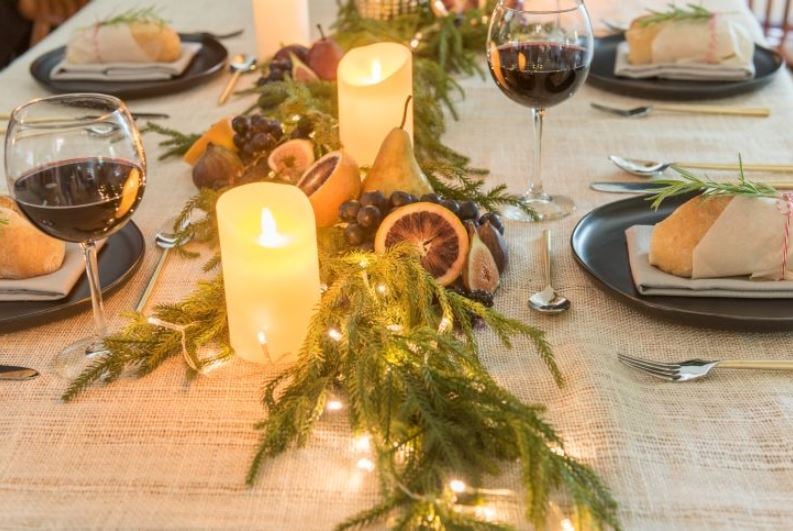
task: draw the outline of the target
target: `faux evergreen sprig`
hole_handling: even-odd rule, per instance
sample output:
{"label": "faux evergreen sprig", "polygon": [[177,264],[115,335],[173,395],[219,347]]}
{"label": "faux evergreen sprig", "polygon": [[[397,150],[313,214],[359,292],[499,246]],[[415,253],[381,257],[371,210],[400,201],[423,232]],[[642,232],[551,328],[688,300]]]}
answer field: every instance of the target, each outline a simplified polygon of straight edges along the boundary
{"label": "faux evergreen sprig", "polygon": [[557,489],[564,490],[581,509],[593,515],[596,521],[618,527],[614,502],[605,486],[590,469],[563,453],[563,441],[541,417],[541,408],[524,404],[494,381],[478,358],[479,345],[474,330],[475,319],[481,319],[496,333],[505,348],[511,348],[517,338],[528,337],[558,383],[563,381],[541,330],[508,318],[441,287],[424,270],[410,246],[400,246],[381,256],[355,252],[323,262],[328,288],[313,319],[297,364],[267,385],[264,400],[268,410],[267,418],[258,425],[263,437],[247,478],[252,484],[263,462],[296,446],[305,446],[330,397],[346,399],[352,431],[369,436],[374,447],[385,500],[337,527],[347,529],[380,522],[395,512],[399,529],[503,529],[458,512],[445,490],[450,477],[463,477],[471,486],[479,486],[485,476],[497,473],[505,462],[520,462],[529,520],[542,527],[549,498]]}
{"label": "faux evergreen sprig", "polygon": [[699,177],[684,169],[673,165],[673,169],[681,176],[677,179],[655,179],[654,183],[664,186],[647,199],[651,202],[651,208],[657,210],[663,202],[671,197],[693,193],[700,193],[706,196],[717,196],[721,195],[734,196],[738,195],[743,196],[761,198],[775,198],[779,196],[778,191],[770,185],[749,181],[744,174],[742,161],[739,155],[739,174],[737,182],[719,182],[706,177]]}
{"label": "faux evergreen sprig", "polygon": [[709,20],[713,17],[714,13],[699,5],[689,3],[686,7],[681,8],[673,4],[669,4],[669,9],[665,11],[647,10],[652,14],[642,17],[639,21],[640,27],[646,27],[655,24],[672,21],[676,22],[683,21],[704,21]]}
{"label": "faux evergreen sprig", "polygon": [[[181,333],[155,324],[141,314],[131,314],[131,322],[122,330],[104,340],[109,353],[91,364],[85,371],[72,382],[62,396],[63,401],[72,401],[92,385],[101,381],[107,383],[115,381],[126,371],[132,370],[137,377],[142,377],[152,372],[169,358],[185,354],[184,347],[200,368],[228,359],[233,355],[229,340],[225,300],[222,279],[219,274],[214,280],[199,283],[197,289],[184,301],[174,304],[161,305],[156,308],[153,316],[163,322],[183,327],[185,331],[185,341],[183,346]],[[211,345],[217,352],[209,359],[199,360],[198,349]]]}
{"label": "faux evergreen sprig", "polygon": [[166,140],[161,141],[158,145],[166,150],[158,156],[158,160],[163,160],[173,156],[180,156],[184,155],[201,135],[197,134],[186,134],[171,128],[164,127],[152,122],[147,122],[145,126],[139,130],[143,133],[153,132],[166,137]]}

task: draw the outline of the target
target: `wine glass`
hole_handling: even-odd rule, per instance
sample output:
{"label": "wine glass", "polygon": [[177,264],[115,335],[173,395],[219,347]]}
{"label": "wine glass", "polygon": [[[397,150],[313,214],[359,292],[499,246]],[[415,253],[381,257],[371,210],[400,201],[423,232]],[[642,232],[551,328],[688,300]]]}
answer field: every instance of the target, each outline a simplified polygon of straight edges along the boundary
{"label": "wine glass", "polygon": [[512,100],[531,109],[534,127],[533,164],[528,190],[521,198],[523,204],[537,213],[535,218],[516,206],[504,210],[504,215],[509,219],[520,221],[540,221],[558,219],[571,214],[575,208],[573,201],[565,196],[551,196],[544,191],[541,178],[542,160],[541,144],[543,121],[546,109],[570,98],[584,82],[588,74],[593,54],[593,33],[589,15],[582,0],[500,0],[491,18],[488,37],[488,62],[491,74],[499,88]]}
{"label": "wine glass", "polygon": [[144,192],[146,180],[146,161],[140,135],[125,104],[117,98],[99,94],[68,94],[33,100],[14,109],[8,127],[5,146],[5,167],[9,193],[28,220],[43,232],[56,239],[81,246],[85,258],[86,272],[89,281],[95,326],[94,335],[68,346],[55,358],[54,369],[60,375],[71,378],[79,374],[93,359],[106,353],[103,342],[107,330],[97,266],[97,242],[119,231],[135,212]]}

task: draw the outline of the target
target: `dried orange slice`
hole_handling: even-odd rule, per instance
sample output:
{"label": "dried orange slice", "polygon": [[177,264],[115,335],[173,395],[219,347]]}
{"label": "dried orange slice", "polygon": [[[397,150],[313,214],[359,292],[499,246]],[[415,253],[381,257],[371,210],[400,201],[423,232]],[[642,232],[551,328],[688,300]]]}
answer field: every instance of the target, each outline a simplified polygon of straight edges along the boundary
{"label": "dried orange slice", "polygon": [[375,236],[375,252],[382,254],[387,249],[401,242],[409,242],[415,245],[419,252],[422,265],[441,285],[449,285],[459,277],[465,264],[469,248],[469,240],[466,228],[454,213],[440,205],[427,202],[418,202],[396,209],[384,219]]}
{"label": "dried orange slice", "polygon": [[311,166],[301,178],[297,185],[308,197],[314,210],[317,227],[328,227],[333,225],[337,220],[340,205],[348,200],[357,199],[360,195],[361,187],[360,170],[355,161],[347,154],[341,151],[336,151],[326,155]]}

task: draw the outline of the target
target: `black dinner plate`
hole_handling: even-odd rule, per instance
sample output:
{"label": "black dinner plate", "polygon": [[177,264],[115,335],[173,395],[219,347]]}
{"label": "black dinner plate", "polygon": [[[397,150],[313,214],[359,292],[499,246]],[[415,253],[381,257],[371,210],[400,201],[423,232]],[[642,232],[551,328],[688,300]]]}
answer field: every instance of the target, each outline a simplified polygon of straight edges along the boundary
{"label": "black dinner plate", "polygon": [[700,327],[748,330],[793,330],[793,299],[771,299],[703,298],[657,296],[647,297],[640,295],[634,285],[629,265],[625,230],[634,225],[654,225],[667,217],[679,206],[693,196],[680,196],[665,201],[658,211],[651,210],[645,197],[635,197],[608,204],[595,209],[583,217],[573,231],[571,242],[574,256],[579,265],[595,280],[597,285],[605,291],[651,315]]}
{"label": "black dinner plate", "polygon": [[30,67],[31,75],[43,86],[54,93],[97,92],[112,95],[124,99],[133,99],[165,95],[190,89],[222,72],[228,56],[228,51],[219,41],[209,36],[181,35],[182,42],[199,42],[203,45],[186,70],[180,76],[166,80],[104,82],[89,80],[53,80],[50,75],[53,69],[64,57],[66,47],[61,47],[46,53],[35,60]]}
{"label": "black dinner plate", "polygon": [[624,42],[623,34],[596,39],[593,59],[588,80],[595,87],[611,92],[634,97],[673,100],[690,100],[711,99],[732,96],[752,91],[765,86],[784,65],[784,60],[778,52],[756,45],[754,56],[756,75],[753,79],[734,81],[700,81],[670,80],[654,78],[644,79],[634,79],[617,77],[614,72],[618,44]]}
{"label": "black dinner plate", "polygon": [[[90,292],[87,278],[84,274],[67,297],[56,301],[24,301],[0,302],[0,332],[7,332],[50,322],[76,314],[91,305]],[[142,233],[133,222],[129,222],[123,229],[111,237],[100,252],[98,259],[101,286],[103,294],[108,295],[124,285],[140,266],[145,252],[145,243]]]}

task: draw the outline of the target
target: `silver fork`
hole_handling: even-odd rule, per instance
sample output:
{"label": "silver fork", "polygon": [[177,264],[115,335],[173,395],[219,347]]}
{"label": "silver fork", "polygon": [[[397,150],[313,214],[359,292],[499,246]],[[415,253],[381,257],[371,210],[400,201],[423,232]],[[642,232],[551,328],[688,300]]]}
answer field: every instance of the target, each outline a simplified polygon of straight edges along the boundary
{"label": "silver fork", "polygon": [[639,106],[626,109],[609,106],[594,102],[591,102],[591,106],[596,109],[605,112],[631,118],[648,116],[654,110],[661,111],[694,114],[728,115],[737,116],[760,117],[766,117],[770,116],[770,109],[766,107],[749,107],[729,106],[657,103],[652,105]]}
{"label": "silver fork", "polygon": [[627,366],[668,381],[681,382],[691,381],[705,377],[716,368],[739,369],[780,370],[793,370],[793,361],[775,360],[719,360],[709,361],[697,359],[689,360],[677,363],[663,363],[637,358],[619,353],[618,357],[619,361]]}

